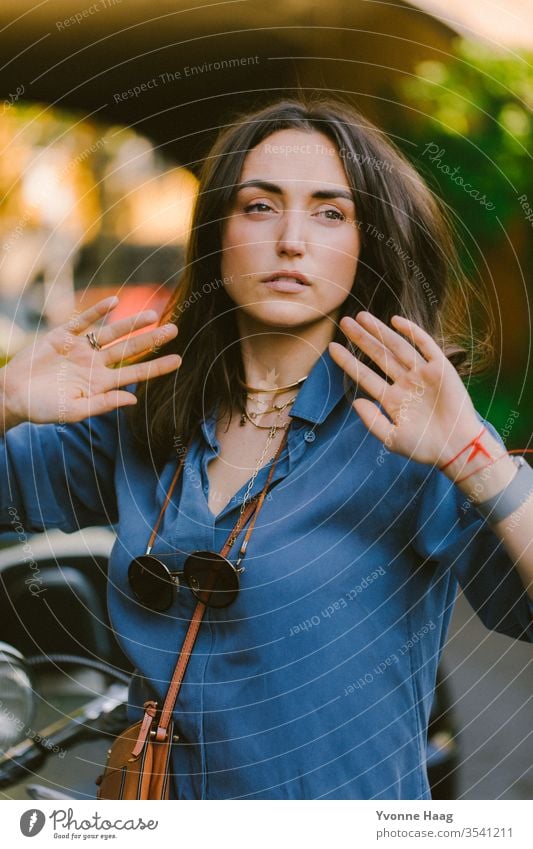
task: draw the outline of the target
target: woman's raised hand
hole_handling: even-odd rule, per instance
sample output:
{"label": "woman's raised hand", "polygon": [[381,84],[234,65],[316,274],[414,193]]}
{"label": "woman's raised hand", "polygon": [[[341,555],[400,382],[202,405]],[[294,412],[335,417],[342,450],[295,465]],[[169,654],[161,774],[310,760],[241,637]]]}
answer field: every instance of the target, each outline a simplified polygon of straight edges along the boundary
{"label": "woman's raised hand", "polygon": [[383,373],[390,379],[390,383],[355,357],[343,345],[331,342],[329,348],[332,358],[365,392],[378,401],[385,413],[380,411],[376,403],[364,398],[358,398],[353,403],[354,408],[370,431],[390,450],[420,462],[441,466],[451,459],[465,444],[479,433],[481,425],[471,400],[456,370],[430,335],[415,323],[399,316],[393,316],[391,322],[396,330],[391,328],[368,312],[360,312],[355,319],[347,317],[341,319],[340,326],[347,337],[376,363]]}
{"label": "woman's raised hand", "polygon": [[119,302],[117,297],[103,299],[92,307],[71,318],[67,323],[50,331],[16,354],[1,371],[2,411],[6,429],[22,421],[68,423],[137,403],[135,396],[120,387],[172,372],[180,366],[181,358],[177,355],[161,356],[150,361],[121,366],[120,362],[141,354],[156,350],[177,335],[177,327],[172,323],[131,336],[131,332],[147,326],[158,319],[155,311],[145,311],[128,318],[116,321],[97,329],[95,337],[101,351],[93,348],[86,335],[90,327],[102,319]]}

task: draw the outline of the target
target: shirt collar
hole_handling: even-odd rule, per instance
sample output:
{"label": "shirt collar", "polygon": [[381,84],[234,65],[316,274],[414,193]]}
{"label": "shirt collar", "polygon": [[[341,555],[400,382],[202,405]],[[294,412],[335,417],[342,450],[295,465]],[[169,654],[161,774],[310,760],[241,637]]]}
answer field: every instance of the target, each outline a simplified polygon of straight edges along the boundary
{"label": "shirt collar", "polygon": [[[308,376],[298,394],[289,415],[315,424],[322,424],[338,402],[345,393],[344,371],[332,360],[327,347],[313,366]],[[214,450],[219,447],[216,438],[216,411],[204,419],[201,424],[201,430],[206,441]]]}
{"label": "shirt collar", "polygon": [[219,446],[218,440],[216,438],[216,433],[217,415],[218,405],[217,408],[203,419],[200,426],[204,438],[208,445],[214,450],[218,450]]}
{"label": "shirt collar", "polygon": [[290,416],[300,418],[315,424],[323,423],[345,392],[344,371],[334,362],[327,347],[313,366],[308,376],[299,392],[290,412]]}

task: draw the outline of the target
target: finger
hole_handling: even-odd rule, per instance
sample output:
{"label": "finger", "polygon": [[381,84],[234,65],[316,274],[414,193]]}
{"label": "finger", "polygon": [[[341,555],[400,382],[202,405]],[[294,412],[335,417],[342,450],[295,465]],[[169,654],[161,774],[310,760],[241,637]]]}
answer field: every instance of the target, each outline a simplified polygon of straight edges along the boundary
{"label": "finger", "polygon": [[136,396],[130,392],[111,390],[111,391],[99,393],[87,398],[78,399],[75,406],[74,411],[76,415],[76,420],[81,420],[93,416],[101,415],[121,407],[134,406],[137,402]]}
{"label": "finger", "polygon": [[389,384],[371,369],[356,358],[342,345],[338,343],[332,342],[329,345],[329,352],[336,363],[360,386],[369,394],[384,405],[387,392],[390,388]]}
{"label": "finger", "polygon": [[378,339],[353,319],[345,316],[340,323],[340,327],[349,339],[353,342],[373,360],[385,374],[393,380],[399,380],[407,375],[407,371],[403,363],[399,361],[395,354],[391,351]]}
{"label": "finger", "polygon": [[427,360],[444,357],[444,353],[429,333],[428,333],[415,323],[401,316],[396,315],[391,317],[391,322],[403,335],[408,336],[417,347]]}
{"label": "finger", "polygon": [[105,361],[107,365],[117,363],[148,351],[156,351],[176,336],[178,331],[176,325],[171,323],[147,332],[133,336],[125,341],[116,343],[105,349]]}
{"label": "finger", "polygon": [[98,333],[98,341],[101,346],[106,346],[127,335],[134,331],[152,324],[158,321],[158,313],[154,310],[146,310],[134,315],[113,322],[101,328]]}
{"label": "finger", "polygon": [[381,413],[376,404],[366,399],[359,398],[353,401],[352,405],[369,431],[384,443],[388,441],[393,426],[386,416]]}
{"label": "finger", "polygon": [[115,295],[99,301],[98,303],[77,315],[72,316],[67,323],[67,329],[74,334],[81,334],[104,316],[118,304],[118,299]]}
{"label": "finger", "polygon": [[356,322],[362,324],[368,332],[377,338],[393,352],[398,360],[409,370],[423,364],[423,360],[416,348],[394,330],[387,325],[375,316],[366,311],[360,311],[356,317]]}
{"label": "finger", "polygon": [[386,325],[385,322],[368,312],[364,310],[356,315],[357,321],[364,325],[368,332],[378,336],[394,353],[398,360],[405,365],[406,368],[410,369],[423,364],[424,360],[420,355],[416,348],[394,330]]}
{"label": "finger", "polygon": [[140,363],[109,370],[109,380],[110,386],[118,387],[133,383],[145,381],[174,371],[180,366],[182,358],[178,355],[169,355],[144,363]]}

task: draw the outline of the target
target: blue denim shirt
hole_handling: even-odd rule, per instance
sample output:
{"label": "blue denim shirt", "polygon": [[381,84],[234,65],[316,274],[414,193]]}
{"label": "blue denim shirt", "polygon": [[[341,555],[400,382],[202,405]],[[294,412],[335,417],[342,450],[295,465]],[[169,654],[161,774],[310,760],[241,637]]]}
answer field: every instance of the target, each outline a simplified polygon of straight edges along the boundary
{"label": "blue denim shirt", "polygon": [[[316,363],[293,405],[289,437],[249,545],[238,599],[226,610],[209,610],[200,631],[174,715],[181,741],[173,746],[174,799],[407,799],[430,798],[425,766],[427,727],[438,664],[459,583],[486,626],[518,639],[531,635],[531,604],[502,544],[459,490],[438,470],[391,453],[367,430],[343,393],[343,374],[326,350]],[[68,532],[90,525],[115,523],[118,535],[109,566],[109,610],[118,640],[138,671],[130,690],[130,717],[139,718],[144,699],[164,696],[195,602],[189,589],[182,588],[167,613],[150,612],[134,601],[126,578],[129,562],[144,551],[177,464],[173,457],[159,473],[136,449],[121,411],[71,425],[21,425],[9,431],[3,442],[0,509],[2,528],[9,528],[9,506],[15,506],[30,532],[53,526]],[[215,517],[208,507],[208,464],[218,450],[214,415],[202,422],[152,550],[177,570],[193,549],[220,549],[237,519],[245,485]],[[261,490],[269,467],[259,472],[251,494]]]}

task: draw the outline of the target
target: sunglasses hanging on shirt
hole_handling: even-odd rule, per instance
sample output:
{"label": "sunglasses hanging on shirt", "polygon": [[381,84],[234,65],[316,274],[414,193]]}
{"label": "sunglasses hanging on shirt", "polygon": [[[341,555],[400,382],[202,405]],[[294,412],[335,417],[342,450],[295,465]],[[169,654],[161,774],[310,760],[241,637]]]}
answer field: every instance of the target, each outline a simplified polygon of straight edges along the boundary
{"label": "sunglasses hanging on shirt", "polygon": [[[187,557],[182,571],[173,572],[157,557],[152,554],[152,547],[165,512],[184,465],[186,453],[181,457],[156,523],[152,531],[145,554],[132,560],[128,569],[128,580],[134,596],[143,606],[158,612],[164,612],[170,608],[180,587],[180,578],[184,580],[196,599],[208,607],[221,609],[233,603],[238,596],[240,585],[239,575],[245,570],[240,565],[245,555],[251,534],[264,501],[278,460],[289,435],[286,429],[276,454],[262,491],[251,500],[247,499],[259,467],[250,481],[241,506],[239,518],[220,552],[204,550],[194,551]],[[240,532],[251,517],[251,521],[241,546],[235,566],[227,557]],[[261,463],[267,448],[275,435],[276,426],[273,427],[259,463]]]}

